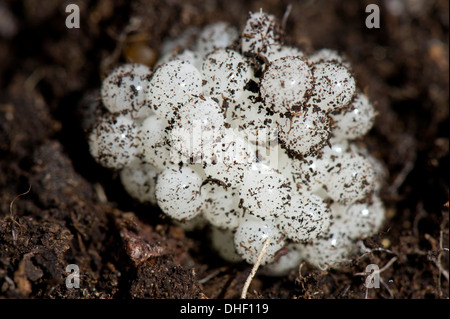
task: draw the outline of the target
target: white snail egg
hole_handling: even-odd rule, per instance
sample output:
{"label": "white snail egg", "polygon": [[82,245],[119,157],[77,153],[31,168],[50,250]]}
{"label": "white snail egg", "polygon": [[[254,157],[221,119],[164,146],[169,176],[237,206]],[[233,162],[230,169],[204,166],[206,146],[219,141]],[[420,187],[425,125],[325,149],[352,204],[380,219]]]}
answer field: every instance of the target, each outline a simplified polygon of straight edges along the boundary
{"label": "white snail egg", "polygon": [[261,270],[262,274],[269,276],[284,276],[288,274],[292,270],[298,268],[302,260],[302,256],[300,252],[297,248],[296,245],[291,243],[287,245],[287,253],[281,256],[273,262],[264,266]]}
{"label": "white snail egg", "polygon": [[282,145],[289,150],[299,155],[306,156],[315,153],[326,145],[330,136],[329,117],[317,107],[309,107],[302,109],[300,113],[293,114],[288,118],[283,118],[279,120],[279,138]]}
{"label": "white snail egg", "polygon": [[191,167],[185,166],[180,167],[175,165],[166,168],[158,177],[156,185],[156,196],[159,207],[163,210],[164,213],[177,220],[189,220],[200,214],[204,199],[200,190],[203,180],[201,176]]}
{"label": "white snail egg", "polygon": [[273,61],[266,69],[261,80],[261,96],[265,104],[275,112],[281,113],[292,112],[297,110],[304,103],[306,95],[313,88],[313,77],[311,71],[306,63],[299,57],[285,57]]}
{"label": "white snail egg", "polygon": [[227,229],[221,229],[216,227],[212,227],[211,238],[212,246],[221,257],[226,261],[234,263],[239,262],[243,260],[241,256],[236,252],[234,241],[235,231]]}
{"label": "white snail egg", "polygon": [[322,148],[319,155],[310,155],[305,157],[300,161],[292,161],[292,172],[294,180],[299,190],[313,193],[320,192],[329,180],[329,169],[331,164],[344,153],[348,146],[346,142],[332,143],[331,143],[331,147],[327,145]]}
{"label": "white snail egg", "polygon": [[209,96],[217,100],[220,105],[222,105],[225,99],[228,101],[239,99],[243,91],[245,84],[249,81],[252,76],[251,70],[248,64],[238,52],[228,49],[219,49],[207,55],[202,66],[202,75],[204,80],[203,85],[203,93],[205,96]]}
{"label": "white snail egg", "polygon": [[326,190],[330,197],[334,200],[347,205],[359,200],[361,200],[373,192],[375,185],[376,178],[373,168],[370,163],[366,161],[363,157],[357,154],[351,154],[345,153],[331,162],[324,166],[330,178],[326,184]]}
{"label": "white snail egg", "polygon": [[155,167],[150,164],[139,162],[141,161],[135,161],[121,171],[120,176],[121,182],[128,194],[141,202],[148,202],[154,205],[157,203],[155,193],[155,189],[156,181],[158,173]]}
{"label": "white snail egg", "polygon": [[170,164],[170,148],[168,144],[168,134],[169,128],[167,122],[155,115],[151,115],[143,121],[139,129],[138,135],[141,142],[141,159],[145,162],[152,164],[156,168],[158,172],[160,171]]}
{"label": "white snail egg", "polygon": [[292,47],[283,45],[273,45],[269,47],[268,47],[267,51],[265,54],[265,56],[269,62],[271,62],[280,58],[287,57],[303,57],[304,53],[296,47]]}
{"label": "white snail egg", "polygon": [[285,242],[281,233],[274,224],[269,221],[264,221],[255,217],[249,216],[240,223],[235,233],[234,240],[235,248],[238,254],[250,264],[254,264],[266,240],[270,237],[270,242],[267,250],[262,259],[261,266],[274,261],[276,252],[280,250],[285,244]]}
{"label": "white snail egg", "polygon": [[260,166],[245,172],[240,191],[240,196],[243,201],[243,206],[247,209],[247,213],[265,220],[276,218],[287,210],[290,204],[291,197],[290,193],[291,187],[290,181],[287,179],[280,173],[269,167],[261,167],[265,165],[260,165]]}
{"label": "white snail egg", "polygon": [[228,187],[233,186],[235,187],[241,183],[245,172],[251,168],[251,163],[256,162],[256,154],[251,144],[241,138],[230,129],[225,129],[222,139],[217,141],[213,144],[212,151],[209,156],[203,159],[203,165],[205,174],[210,178],[217,179],[224,183]]}
{"label": "white snail egg", "polygon": [[135,138],[137,134],[137,127],[133,120],[123,115],[114,115],[107,112],[100,120],[93,129],[89,136],[89,142],[90,152],[97,162],[106,167],[119,170],[123,168],[130,163],[137,156],[139,149],[139,144]]}
{"label": "white snail egg", "polygon": [[257,12],[251,13],[241,34],[241,44],[243,53],[250,53],[257,54],[266,52],[269,47],[277,44],[278,40],[277,22],[274,16],[261,11]]}
{"label": "white snail egg", "polygon": [[221,185],[210,182],[202,187],[202,192],[205,192],[205,200],[202,211],[203,216],[214,226],[223,229],[235,229],[239,226],[240,219],[243,214],[242,208],[239,208],[239,198],[236,190],[231,188],[225,188]]}
{"label": "white snail egg", "polygon": [[350,68],[351,67],[349,62],[344,59],[337,51],[324,48],[326,49],[321,49],[317,51],[313,54],[309,56],[308,60],[310,63],[331,62],[337,62],[342,64]]}
{"label": "white snail egg", "polygon": [[151,106],[154,111],[159,117],[164,118],[169,121],[173,119],[179,107],[186,103],[192,96],[197,96],[201,93],[202,83],[201,75],[197,68],[187,61],[181,60],[174,60],[160,66],[154,73],[150,81],[148,97]]}
{"label": "white snail egg", "polygon": [[209,53],[217,49],[223,49],[229,46],[239,38],[239,34],[236,28],[224,22],[218,22],[205,26],[199,34],[196,41],[194,45],[194,50],[199,53],[200,56],[203,57]]}
{"label": "white snail egg", "polygon": [[372,105],[364,94],[358,93],[353,101],[348,107],[341,110],[336,113],[330,113],[330,117],[334,120],[335,124],[333,128],[333,135],[339,139],[355,139],[363,136],[372,128],[375,118],[376,112]]}
{"label": "white snail egg", "polygon": [[188,162],[201,163],[203,158],[211,154],[214,143],[221,140],[225,122],[222,110],[216,102],[209,98],[193,98],[180,108],[172,129],[170,135],[172,150],[178,152],[180,156],[179,161]]}
{"label": "white snail egg", "polygon": [[201,30],[197,27],[192,26],[185,29],[175,38],[168,38],[162,43],[161,52],[161,56],[165,56],[172,53],[178,53],[183,50],[191,48],[193,43],[196,39],[200,31]]}
{"label": "white snail egg", "polygon": [[245,91],[240,100],[231,105],[234,109],[235,122],[240,136],[246,139],[253,144],[261,147],[259,148],[264,148],[267,146],[276,144],[278,139],[278,130],[277,123],[279,118],[278,114],[269,115],[264,104],[259,101],[255,101],[256,97],[252,92]]}
{"label": "white snail egg", "polygon": [[349,103],[355,94],[356,86],[354,79],[348,68],[341,64],[337,64],[333,62],[320,62],[315,64],[314,64],[312,68],[315,80],[314,84],[314,88],[311,99],[311,103],[316,104],[324,111],[327,112],[335,110],[345,106]]}
{"label": "white snail egg", "polygon": [[353,239],[365,238],[377,232],[380,228],[384,220],[385,210],[382,202],[378,196],[373,196],[370,202],[364,203],[356,203],[349,206],[343,206],[336,203],[331,206],[333,213],[336,217],[335,222],[341,224],[343,228],[345,227],[348,236]]}
{"label": "white snail egg", "polygon": [[279,230],[289,238],[296,242],[307,242],[316,238],[320,235],[328,231],[330,224],[331,211],[320,197],[312,194],[308,196],[293,195],[288,210],[277,219]]}
{"label": "white snail egg", "polygon": [[334,224],[332,224],[327,233],[323,238],[318,238],[306,244],[297,244],[297,247],[303,259],[307,260],[312,265],[322,269],[337,267],[342,263],[349,260],[349,256],[353,254],[357,248],[351,239],[347,235],[345,230]]}
{"label": "white snail egg", "polygon": [[112,113],[119,113],[127,110],[132,119],[141,119],[153,114],[149,104],[147,96],[149,88],[149,81],[152,74],[151,70],[146,65],[136,64],[125,64],[118,67],[111,72],[102,82],[101,95],[104,106]]}
{"label": "white snail egg", "polygon": [[163,56],[159,59],[155,65],[155,67],[159,67],[159,66],[169,62],[172,61],[177,60],[186,61],[191,64],[196,68],[201,71],[201,68],[203,60],[199,55],[197,52],[186,49],[180,53],[176,52],[171,52]]}

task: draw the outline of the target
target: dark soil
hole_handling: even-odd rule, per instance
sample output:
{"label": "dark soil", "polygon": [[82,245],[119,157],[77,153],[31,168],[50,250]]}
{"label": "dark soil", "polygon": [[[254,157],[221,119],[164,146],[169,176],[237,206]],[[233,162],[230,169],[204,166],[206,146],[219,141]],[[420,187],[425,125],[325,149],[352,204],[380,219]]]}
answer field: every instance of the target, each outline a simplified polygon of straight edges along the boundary
{"label": "dark soil", "polygon": [[[305,264],[284,278],[256,277],[249,290],[249,298],[366,298],[411,298],[448,298],[449,239],[448,208],[449,144],[448,133],[449,64],[448,36],[449,18],[448,1],[390,1],[406,4],[405,10],[397,12],[380,1],[381,29],[365,28],[366,5],[377,1],[289,1],[267,0],[249,2],[229,0],[203,1],[197,0],[75,1],[81,8],[81,29],[69,29],[65,27],[67,1],[3,0],[0,7],[0,298],[238,298],[251,267],[246,264],[231,265],[219,260],[206,244],[206,232],[186,233],[163,216],[157,208],[139,204],[126,195],[115,173],[102,168],[90,158],[83,130],[90,122],[81,120],[82,110],[98,103],[98,89],[104,75],[114,67],[126,61],[154,63],[163,38],[177,34],[188,26],[223,20],[241,28],[249,11],[264,10],[282,18],[290,2],[293,7],[286,24],[287,41],[301,46],[306,51],[325,47],[342,51],[352,63],[359,84],[376,104],[379,114],[375,126],[366,139],[372,153],[383,160],[389,168],[389,177],[383,192],[388,218],[382,232],[364,241],[371,251],[340,270],[320,271]],[[365,291],[363,276],[358,276],[370,262],[387,267],[381,274],[381,288]],[[65,283],[69,263],[80,267],[81,289],[67,289]]]}

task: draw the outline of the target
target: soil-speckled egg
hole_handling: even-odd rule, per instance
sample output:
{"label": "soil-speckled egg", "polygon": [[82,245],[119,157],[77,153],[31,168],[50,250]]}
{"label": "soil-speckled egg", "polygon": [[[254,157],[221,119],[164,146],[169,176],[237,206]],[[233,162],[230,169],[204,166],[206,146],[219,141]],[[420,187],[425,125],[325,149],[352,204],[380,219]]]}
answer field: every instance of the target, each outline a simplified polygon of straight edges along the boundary
{"label": "soil-speckled egg", "polygon": [[270,108],[275,112],[284,114],[288,112],[294,112],[299,111],[301,107],[305,102],[313,87],[313,75],[308,65],[299,57],[285,57],[272,61],[265,71],[261,80],[261,96],[266,106]]}

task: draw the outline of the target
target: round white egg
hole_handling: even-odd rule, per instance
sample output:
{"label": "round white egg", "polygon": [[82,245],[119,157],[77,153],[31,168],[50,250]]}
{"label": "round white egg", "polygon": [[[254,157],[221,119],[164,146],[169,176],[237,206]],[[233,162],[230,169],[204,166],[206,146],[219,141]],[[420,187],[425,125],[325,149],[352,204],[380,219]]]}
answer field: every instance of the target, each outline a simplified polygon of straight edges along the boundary
{"label": "round white egg", "polygon": [[229,49],[219,49],[207,55],[202,66],[202,75],[204,80],[203,85],[203,94],[212,98],[218,101],[219,105],[223,105],[224,101],[226,102],[239,99],[247,82],[251,79],[252,75],[251,69],[242,56],[236,51]]}
{"label": "round white egg", "polygon": [[204,199],[200,190],[203,180],[201,176],[193,169],[187,166],[171,166],[163,170],[158,177],[156,185],[156,196],[158,204],[164,213],[177,220],[188,220],[193,218],[200,214]]}
{"label": "round white egg", "polygon": [[254,264],[257,260],[257,258],[263,247],[266,240],[270,237],[270,243],[262,259],[261,264],[262,265],[273,262],[275,258],[275,254],[286,245],[282,235],[275,225],[268,221],[264,221],[255,217],[250,216],[242,221],[237,228],[234,238],[235,249],[240,256],[250,264]]}
{"label": "round white egg", "polygon": [[291,197],[289,209],[283,214],[279,216],[277,220],[278,226],[282,233],[295,242],[308,242],[327,232],[330,225],[331,217],[331,211],[320,197],[315,195],[302,196],[296,194]]}
{"label": "round white egg", "polygon": [[291,197],[291,185],[289,180],[285,178],[282,174],[269,167],[254,165],[254,168],[245,172],[240,189],[240,196],[243,201],[243,205],[246,209],[246,213],[253,216],[258,217],[264,220],[268,220],[276,218],[289,209]]}
{"label": "round white egg", "polygon": [[89,136],[89,147],[91,155],[95,158],[97,162],[106,167],[118,170],[123,168],[133,161],[138,154],[140,144],[136,141],[137,127],[133,120],[126,116],[122,115],[114,115],[109,113],[104,115],[92,130]]}
{"label": "round white egg", "polygon": [[330,129],[328,116],[318,108],[308,107],[288,118],[282,118],[278,120],[279,138],[282,145],[287,149],[295,154],[303,157],[314,154],[326,145],[330,137]]}
{"label": "round white egg", "polygon": [[338,139],[355,139],[364,136],[372,127],[375,119],[376,111],[366,96],[362,93],[358,93],[352,103],[347,107],[335,113],[330,113],[330,117],[332,118],[334,123],[333,130],[333,135]]}
{"label": "round white egg", "polygon": [[133,64],[125,64],[120,66],[115,69],[103,80],[101,90],[101,95],[104,106],[112,113],[119,113],[124,112],[134,119],[142,119],[152,114],[147,95],[149,88],[149,83],[152,73],[150,69],[144,65],[135,63]]}
{"label": "round white egg", "polygon": [[239,206],[239,198],[236,190],[231,188],[225,188],[221,185],[218,185],[213,182],[211,182],[202,186],[202,190],[205,194],[205,201],[201,210],[204,217],[213,226],[223,229],[229,229],[233,230],[237,228],[244,211]]}
{"label": "round white egg", "polygon": [[155,113],[160,117],[170,121],[174,118],[178,109],[188,101],[191,97],[201,95],[202,85],[202,80],[200,72],[190,62],[183,60],[173,60],[158,67],[151,79],[149,84],[148,99],[151,106]]}
{"label": "round white egg", "polygon": [[311,98],[310,103],[318,105],[323,111],[328,112],[336,110],[345,106],[351,101],[355,93],[356,88],[356,84],[354,79],[348,68],[346,66],[332,62],[320,62],[313,65],[312,69],[314,76],[314,89]]}
{"label": "round white egg", "polygon": [[143,203],[147,202],[156,205],[155,187],[158,174],[156,168],[149,164],[143,163],[140,161],[135,161],[121,171],[120,176],[121,182],[125,189],[129,195]]}
{"label": "round white egg", "polygon": [[162,119],[155,115],[151,115],[142,122],[138,132],[138,136],[141,143],[141,150],[140,157],[143,161],[153,165],[158,172],[162,170],[172,163],[170,148],[168,142],[168,135],[170,131],[168,124],[164,119]]}
{"label": "round white egg", "polygon": [[266,106],[276,112],[284,114],[298,111],[302,105],[306,102],[308,96],[313,87],[313,75],[308,65],[299,57],[285,57],[272,61],[263,74],[260,85],[261,96]]}

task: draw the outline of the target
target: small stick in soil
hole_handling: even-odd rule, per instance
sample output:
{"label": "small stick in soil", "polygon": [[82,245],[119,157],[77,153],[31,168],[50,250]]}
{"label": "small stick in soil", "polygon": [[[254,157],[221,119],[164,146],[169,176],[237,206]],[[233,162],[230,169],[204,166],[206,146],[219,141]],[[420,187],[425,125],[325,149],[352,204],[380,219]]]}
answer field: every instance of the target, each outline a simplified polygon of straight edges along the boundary
{"label": "small stick in soil", "polygon": [[433,250],[439,252],[437,257],[435,257],[430,253],[432,252],[428,252],[429,257],[428,257],[436,266],[439,270],[438,281],[438,287],[439,295],[443,294],[442,293],[441,288],[441,280],[442,274],[449,282],[449,275],[448,271],[443,268],[441,262],[442,253],[446,251],[448,252],[448,248],[444,248],[443,245],[443,232],[441,229],[440,234],[439,246],[438,247],[437,240],[432,237],[428,234],[425,234],[424,237],[429,241],[432,246]]}
{"label": "small stick in soil", "polygon": [[227,270],[228,268],[228,266],[224,266],[216,270],[210,274],[206,276],[198,281],[201,284],[203,284],[207,282],[211,279],[215,277],[219,274]]}
{"label": "small stick in soil", "polygon": [[289,4],[287,7],[282,19],[281,26],[282,26],[282,30],[284,31],[286,27],[287,21],[292,9],[292,4]]}
{"label": "small stick in soil", "polygon": [[[440,233],[440,237],[439,246],[440,250],[437,261],[435,263],[439,270],[438,283],[439,295],[442,296],[441,278],[443,274],[447,280],[448,282],[449,280],[449,274],[447,270],[443,269],[441,262],[442,252],[446,250],[444,249],[443,244],[443,232],[441,229]],[[448,249],[447,247],[447,251],[448,253]]]}
{"label": "small stick in soil", "polygon": [[10,206],[10,215],[9,217],[12,223],[12,234],[14,246],[17,238],[16,236],[15,229],[14,225],[18,225],[20,229],[20,233],[22,228],[22,227],[18,221],[15,218],[13,211],[13,205],[16,200],[22,196],[26,195],[27,194],[31,191],[31,185],[30,183],[29,189],[25,192],[18,195],[11,201]]}
{"label": "small stick in soil", "polygon": [[407,177],[414,167],[414,162],[415,158],[413,155],[413,157],[409,159],[395,178],[394,180],[388,188],[387,191],[390,194],[396,194],[398,190],[403,184]]}
{"label": "small stick in soil", "polygon": [[97,197],[101,203],[107,203],[108,200],[105,192],[104,189],[100,183],[96,183],[92,186],[94,186],[94,190],[97,196]]}
{"label": "small stick in soil", "polygon": [[[374,276],[376,274],[380,274],[390,267],[398,258],[399,257],[393,257],[385,266],[380,269],[373,272]],[[393,296],[393,295],[391,291],[387,285],[385,283],[381,277],[380,276],[380,281],[387,290],[391,296],[392,298]],[[353,274],[356,276],[364,276],[368,275],[364,272],[359,273]],[[368,288],[366,288],[365,300],[366,299],[368,299]]]}
{"label": "small stick in soil", "polygon": [[370,255],[373,255],[373,253],[378,251],[383,252],[397,256],[397,253],[394,252],[388,249],[382,247],[370,248],[366,247],[362,241],[360,241],[361,248],[364,253],[360,256],[355,259],[358,261],[360,261]]}
{"label": "small stick in soil", "polygon": [[260,265],[270,243],[271,238],[269,236],[265,241],[261,250],[258,255],[256,262],[253,267],[250,274],[247,279],[244,285],[241,295],[241,299],[246,299],[248,289],[252,280],[254,277]]}

